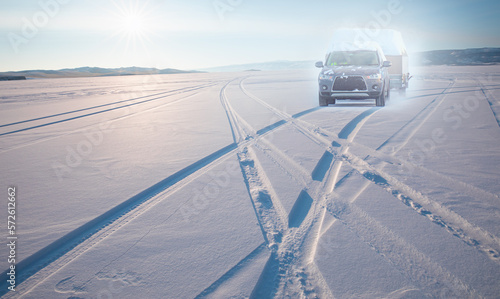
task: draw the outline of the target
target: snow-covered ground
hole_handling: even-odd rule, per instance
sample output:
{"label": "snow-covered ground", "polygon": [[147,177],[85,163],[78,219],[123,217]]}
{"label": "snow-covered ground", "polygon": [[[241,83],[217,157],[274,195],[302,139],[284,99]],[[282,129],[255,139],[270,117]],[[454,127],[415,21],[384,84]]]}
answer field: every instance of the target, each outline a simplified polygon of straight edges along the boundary
{"label": "snow-covered ground", "polygon": [[0,251],[0,267],[4,270],[0,292],[6,298],[334,298],[498,298],[500,294],[500,66],[452,67],[416,67],[406,97],[394,90],[385,108],[374,107],[372,100],[358,102],[342,101],[325,108],[317,108],[317,70],[305,71],[254,72],[13,81],[0,83],[0,182],[5,190],[3,216],[7,223],[7,187],[16,186],[16,292],[7,292],[8,246]]}

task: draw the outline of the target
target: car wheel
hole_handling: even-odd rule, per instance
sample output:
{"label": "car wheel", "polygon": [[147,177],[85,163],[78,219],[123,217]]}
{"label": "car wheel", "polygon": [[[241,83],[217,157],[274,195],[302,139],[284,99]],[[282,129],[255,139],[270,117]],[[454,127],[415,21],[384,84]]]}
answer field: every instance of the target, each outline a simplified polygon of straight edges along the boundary
{"label": "car wheel", "polygon": [[390,98],[391,89],[390,86],[390,82],[388,85],[386,97],[386,100],[389,100]]}
{"label": "car wheel", "polygon": [[404,86],[399,89],[399,94],[402,96],[406,96],[406,91],[408,87],[408,81],[406,81]]}
{"label": "car wheel", "polygon": [[376,106],[385,106],[386,92],[385,87],[384,89],[381,93],[379,97],[376,98]]}
{"label": "car wheel", "polygon": [[328,106],[330,99],[330,97],[326,96],[319,95],[319,106]]}

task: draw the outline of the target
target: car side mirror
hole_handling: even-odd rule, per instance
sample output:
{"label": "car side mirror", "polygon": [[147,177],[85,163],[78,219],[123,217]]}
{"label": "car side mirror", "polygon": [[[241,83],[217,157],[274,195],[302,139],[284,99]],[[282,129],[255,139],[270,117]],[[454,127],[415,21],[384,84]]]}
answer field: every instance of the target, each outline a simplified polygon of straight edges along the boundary
{"label": "car side mirror", "polygon": [[382,65],[382,67],[386,67],[387,68],[392,66],[392,63],[389,61],[384,61]]}
{"label": "car side mirror", "polygon": [[321,61],[319,61],[315,63],[315,66],[318,68],[323,68],[324,66],[323,62]]}

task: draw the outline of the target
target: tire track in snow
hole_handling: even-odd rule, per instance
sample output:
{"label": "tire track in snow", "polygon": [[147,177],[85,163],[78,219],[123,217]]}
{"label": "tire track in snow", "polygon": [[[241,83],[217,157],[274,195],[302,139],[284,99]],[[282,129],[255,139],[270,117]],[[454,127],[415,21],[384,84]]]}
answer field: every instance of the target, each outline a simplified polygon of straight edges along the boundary
{"label": "tire track in snow", "polygon": [[[90,110],[109,106],[123,103],[142,99],[150,97],[157,96],[164,94],[174,93],[177,94],[176,92],[182,92],[186,89],[192,90],[193,87],[188,87],[186,88],[182,88],[153,94],[145,96],[138,97],[125,100],[117,101],[109,103],[78,109],[60,113],[29,119],[15,122],[6,124],[0,124],[0,128],[20,124],[41,120],[55,117],[60,116],[76,113]],[[195,87],[201,88],[208,87],[215,85],[216,84],[203,84]]]}
{"label": "tire track in snow", "polygon": [[[392,262],[396,261],[399,266],[408,267],[411,265],[406,262],[408,259],[413,260],[417,260],[424,261],[424,266],[421,270],[423,274],[430,269],[434,279],[445,283],[450,286],[450,288],[457,290],[457,289],[473,295],[473,291],[454,277],[450,276],[447,272],[438,265],[429,260],[428,258],[417,252],[403,258],[394,257],[389,260]],[[259,293],[259,289],[257,285],[254,291],[253,296],[268,294],[279,294],[280,290],[278,290],[281,286],[275,286],[269,285],[269,279],[274,279],[278,276],[284,276],[283,270],[288,270],[286,269],[280,269],[278,264],[275,261],[279,259],[278,254],[274,254],[268,262],[266,268],[262,274],[260,282],[261,284],[261,291],[265,291]],[[307,277],[307,272],[306,267],[303,267],[300,272],[295,271],[294,273],[298,275],[300,281],[294,280],[292,279],[285,282],[281,287],[282,292],[287,286],[294,285],[305,285],[307,280],[303,279]],[[306,130],[306,134],[309,138],[312,135],[314,140],[318,143],[318,134],[319,136],[319,142],[325,146],[331,149],[328,144],[322,136],[321,130],[314,130],[312,134],[310,125]],[[348,139],[348,136],[357,128],[357,132],[361,126],[358,127],[359,123],[358,121],[353,120],[355,125],[347,128],[340,132],[344,132],[338,137],[345,137],[342,139]],[[426,279],[419,280],[418,278],[421,277],[418,271],[409,271],[410,278],[426,286],[427,289]],[[431,104],[435,103],[438,99],[436,98],[428,105],[417,115],[400,129],[400,131],[405,127],[409,125],[409,123],[417,119]],[[413,252],[413,248],[406,245],[403,245],[402,253]],[[343,142],[339,140],[340,143],[335,143],[345,147],[346,143],[352,143],[355,133],[347,142]],[[282,117],[283,119],[287,119],[288,115],[277,113],[277,115]],[[381,243],[373,245],[373,241],[371,247],[376,246],[384,245],[384,243]],[[310,289],[310,293],[302,292],[302,294],[310,294],[314,288]],[[414,130],[412,135],[411,133],[409,138],[411,138],[418,128]],[[401,239],[397,239],[400,240],[394,243],[400,244]],[[436,108],[429,113],[432,114],[435,110]],[[384,239],[374,239],[379,241]],[[302,130],[305,126],[301,126]],[[280,295],[284,295],[283,291]],[[364,119],[361,116],[360,119]],[[320,271],[316,271],[317,274]],[[297,123],[292,123],[295,125]],[[335,170],[332,172],[335,173]],[[353,219],[357,219],[356,217]],[[322,281],[324,282],[324,278]],[[283,237],[286,238],[287,236]]]}
{"label": "tire track in snow", "polygon": [[[293,208],[289,215],[290,219],[298,218],[283,239],[282,244],[278,246],[278,252],[271,256],[251,296],[256,298],[265,297],[306,296],[333,297],[332,293],[322,275],[314,262],[314,257],[325,214],[325,202],[328,196],[332,192],[343,162],[333,159],[337,154],[336,145],[331,145],[329,140],[316,130],[312,132],[307,123],[300,123],[291,116],[273,107],[264,101],[248,92],[244,87],[242,79],[239,86],[245,94],[259,103],[284,120],[290,123],[300,132],[317,144],[326,147],[325,153],[318,163],[310,177],[307,186],[299,195]],[[367,110],[356,117],[344,127],[342,138],[352,142],[355,136],[366,121],[379,108],[373,108]],[[341,153],[346,153],[350,147],[346,145],[341,149]],[[294,211],[300,211],[302,215],[294,217]]]}
{"label": "tire track in snow", "polygon": [[[364,159],[375,158],[381,162],[392,165],[396,165],[404,169],[410,169],[415,173],[428,178],[434,181],[438,181],[443,182],[444,185],[455,191],[460,192],[469,196],[472,198],[480,194],[482,198],[486,198],[492,202],[497,202],[500,198],[500,196],[492,193],[485,190],[446,175],[405,160],[400,159],[390,153],[388,154],[353,141],[350,144],[351,148],[367,157]],[[336,134],[301,120],[304,123],[309,125],[309,131],[322,135],[327,138],[325,140],[334,140],[332,144],[339,147],[344,146],[347,142],[336,138],[338,134]],[[325,141],[322,146],[328,147],[327,142]],[[358,158],[361,154],[357,154]]]}
{"label": "tire track in snow", "polygon": [[[477,246],[478,249],[492,258],[497,259],[499,254],[490,247],[482,245],[478,246],[478,242],[470,237],[473,231],[480,230],[480,234],[485,243],[490,244],[497,244],[494,236],[478,228],[471,225],[458,215],[453,214],[454,218],[458,218],[458,222],[462,224],[459,228],[455,228],[448,223],[441,221],[441,217],[428,212],[423,212],[423,214],[428,215],[429,219],[435,223],[446,228],[449,232],[458,237],[468,244]],[[367,116],[371,115],[374,111],[367,110],[356,117],[342,129],[338,135],[339,139],[347,139],[346,143],[338,139],[339,143],[335,141],[331,144],[337,144],[343,147],[342,156],[350,155],[351,159],[343,159],[353,165],[352,159],[353,155],[347,153],[348,145],[353,142],[354,137],[367,119]],[[413,129],[399,149],[401,149],[423,124],[437,109],[444,99],[444,95],[442,98],[438,96],[421,110],[417,115],[408,122],[399,130],[395,133],[399,133],[412,122],[423,116],[423,120],[420,121],[420,125]],[[418,212],[423,210],[418,208],[420,205],[414,202],[409,203],[406,201],[407,205],[414,208]],[[255,97],[250,95],[250,97],[255,99],[260,102],[265,106],[269,107],[268,104]],[[444,94],[455,82],[451,82],[450,84],[440,95]],[[464,224],[468,229],[469,235],[463,233],[463,228]],[[424,113],[429,107],[434,108],[426,115]],[[446,214],[451,211],[440,209],[440,211]],[[326,144],[322,144],[327,147],[326,154],[331,148]],[[446,275],[437,275],[437,277],[441,276],[444,279],[450,275]],[[410,187],[403,184],[399,183],[399,186],[403,185],[405,189]],[[306,134],[312,134],[310,130],[306,129]],[[337,169],[337,174],[341,166],[341,160]],[[241,86],[245,93],[250,94],[245,91],[243,86]],[[315,134],[320,131],[314,130]],[[394,138],[395,134],[388,139]],[[281,114],[282,117],[286,117],[286,115]],[[363,192],[361,190],[357,196]],[[312,243],[317,243],[318,239]],[[372,180],[373,184],[377,182]],[[395,190],[393,194],[398,193]],[[275,109],[271,108],[272,112]],[[456,280],[456,277],[451,280]],[[434,103],[437,104],[432,107]]]}
{"label": "tire track in snow", "polygon": [[[305,131],[303,125],[298,125],[298,117],[305,115],[306,113],[310,113],[318,110],[318,107],[313,108],[296,114],[293,116],[276,108],[259,98],[252,94],[246,90],[243,83],[245,79],[241,80],[239,86],[243,93],[263,106],[280,118],[282,120],[279,122],[284,122],[292,124],[295,128],[309,139],[315,143],[320,145],[326,141],[319,139],[319,137],[309,133],[306,129]],[[262,129],[260,130],[266,130]]]}
{"label": "tire track in snow", "polygon": [[[55,136],[47,137],[43,137],[39,139],[32,141],[27,141],[29,142],[19,144],[9,148],[0,150],[0,154],[1,154],[36,144],[41,143],[76,133],[81,132],[86,129],[95,127],[97,125],[95,124],[86,125],[77,129],[76,129],[59,134]],[[161,108],[184,101],[198,94],[200,94],[197,92],[187,95],[175,100],[162,104],[153,107],[147,108],[137,112],[128,112],[124,115],[112,118],[106,121],[107,123],[111,123],[131,117],[133,117],[156,109]]]}
{"label": "tire track in snow", "polygon": [[[256,131],[238,115],[229,102],[225,93],[226,88],[233,82],[242,79],[237,78],[227,83],[221,90],[220,95],[221,103],[226,112],[233,136],[234,141],[240,146],[237,154],[243,177],[257,218],[265,240],[269,247],[273,249],[277,243],[281,242],[281,238],[283,234],[284,228],[288,226],[286,214],[285,210],[255,154],[250,146],[256,143],[258,138],[280,126],[272,125],[269,130],[265,130],[260,133]],[[241,143],[245,140],[250,141],[246,144]]]}
{"label": "tire track in snow", "polygon": [[[456,91],[446,92],[446,94],[453,94],[466,93],[476,91],[480,90],[479,89],[476,85],[476,89],[464,90]],[[434,94],[429,94],[413,96],[406,98],[406,100],[411,100],[424,97],[432,96],[436,96],[442,94],[440,93],[436,93]],[[500,88],[489,88],[489,90],[493,90],[500,89]],[[462,88],[464,87],[454,87],[454,89]]]}
{"label": "tire track in snow", "polygon": [[446,186],[453,190],[458,191],[471,197],[477,196],[479,194],[484,198],[488,198],[490,201],[495,202],[499,200],[500,196],[487,191],[470,184],[464,182],[443,174],[408,161],[402,160],[394,156],[380,152],[358,143],[353,143],[351,146],[361,152],[367,157],[365,160],[369,158],[375,158],[385,163],[392,165],[396,165],[400,167],[413,170],[412,172],[436,181],[441,181]]}
{"label": "tire track in snow", "polygon": [[332,159],[320,159],[317,166],[328,168],[321,176],[321,180],[316,184],[314,176],[311,183],[302,191],[297,200],[298,202],[306,194],[313,200],[307,209],[309,211],[296,230],[291,230],[280,249],[281,256],[277,256],[278,266],[286,272],[280,276],[276,292],[277,297],[288,295],[297,296],[303,296],[333,297],[328,285],[319,270],[316,266],[314,260],[326,212],[326,204],[335,187],[343,162],[342,160],[333,158],[346,154],[349,150],[349,146],[368,118],[379,109],[377,108],[367,110],[356,117],[345,126],[343,138],[349,142],[337,150],[328,144],[324,144],[324,140],[301,125],[297,124],[303,133],[308,135],[322,143],[326,147],[325,154],[331,151]]}
{"label": "tire track in snow", "polygon": [[[266,297],[279,291],[274,270],[279,266],[281,258],[277,258],[280,253],[285,231],[288,226],[288,217],[264,170],[250,146],[258,144],[262,139],[258,138],[288,122],[291,119],[279,121],[267,127],[256,132],[252,136],[246,135],[245,140],[251,140],[248,145],[240,146],[238,157],[242,171],[243,176],[256,216],[258,220],[267,245],[271,251],[271,257],[268,261],[256,287],[250,297]],[[221,94],[221,101],[228,117],[235,140],[241,140],[246,133],[242,130],[249,124],[239,122],[241,118],[235,116],[236,112],[234,111],[224,93],[228,82]],[[271,282],[264,279],[268,273],[270,268],[272,278]],[[287,160],[286,155],[277,151],[279,157]],[[328,291],[322,291],[323,294]]]}
{"label": "tire track in snow", "polygon": [[[370,157],[368,155],[364,160],[354,155],[345,155],[351,166],[364,176],[367,172],[366,169],[371,169],[376,176],[368,174],[367,179],[371,182],[383,187],[390,192],[397,198],[420,214],[425,216],[434,223],[444,228],[454,236],[483,253],[495,262],[500,263],[500,239],[494,235],[483,229],[472,224],[462,217],[454,212],[446,208],[437,202],[423,195],[409,186],[382,172],[383,166],[377,169],[365,161]],[[388,144],[391,139],[396,138],[400,135],[406,136],[403,142],[389,154],[381,153],[390,157],[394,157],[397,152],[403,148],[437,109],[444,100],[447,94],[446,91],[453,87],[456,81],[453,81],[443,92],[427,105],[414,117],[380,146],[374,151],[380,153],[382,148]],[[496,196],[483,190],[455,182],[454,185],[470,194],[470,190],[476,190],[494,200]],[[370,184],[368,181],[360,190],[357,194],[359,196]],[[409,124],[416,121],[420,123],[412,129]],[[389,188],[386,186],[388,182],[392,182],[391,186],[398,186]],[[359,167],[359,163],[363,163],[363,167]],[[444,177],[435,174],[434,177]],[[426,171],[421,169],[421,171],[429,173],[429,170]],[[406,130],[411,130],[407,135]],[[427,209],[421,209],[424,205]],[[355,197],[351,200],[353,201],[358,197]],[[425,110],[429,113],[424,114]],[[453,179],[449,178],[448,182]]]}
{"label": "tire track in snow", "polygon": [[[450,189],[466,194],[471,197],[477,196],[479,194],[484,198],[486,198],[492,202],[497,202],[500,198],[500,196],[485,190],[446,175],[405,160],[400,159],[392,155],[381,152],[359,143],[352,141],[350,145],[352,149],[358,152],[357,157],[361,155],[366,156],[365,160],[372,159],[374,158],[379,161],[390,165],[396,165],[404,169],[410,169],[415,173],[433,180],[434,181],[440,181]],[[333,139],[338,146],[346,145],[346,142],[341,140],[336,140],[335,134],[317,127],[314,131],[321,131],[321,134],[329,138]]]}
{"label": "tire track in snow", "polygon": [[[267,130],[259,135],[255,135],[251,138],[247,138],[239,143],[233,143],[201,159],[130,198],[124,202],[86,223],[43,248],[18,263],[17,281],[16,293],[8,292],[6,281],[0,283],[0,296],[5,296],[6,298],[15,297],[19,294],[26,295],[37,286],[68,264],[102,241],[107,237],[173,194],[226,159],[241,151],[237,147],[244,148],[249,146],[279,127],[274,125],[271,129]],[[282,221],[286,221],[286,214],[282,214]],[[305,115],[313,110],[300,112]],[[251,169],[248,173],[259,170]],[[6,275],[7,269],[1,274]],[[174,211],[169,217],[173,215],[178,211]],[[252,160],[251,155],[247,162]],[[225,95],[221,91],[220,96]],[[222,89],[227,88],[227,84]]]}
{"label": "tire track in snow", "polygon": [[479,227],[472,224],[459,215],[443,206],[384,172],[375,168],[362,159],[350,154],[345,154],[346,159],[354,169],[370,181],[381,187],[406,205],[411,208],[419,214],[426,217],[432,222],[444,228],[450,233],[461,240],[468,245],[482,252],[492,260],[500,264],[500,239],[492,234]]}
{"label": "tire track in snow", "polygon": [[[257,147],[262,143],[266,146],[272,146],[269,142],[262,142],[263,138],[264,135],[294,119],[282,120],[268,126],[256,132],[234,111],[226,97],[225,90],[231,82],[227,83],[220,92],[221,103],[225,110],[230,125],[234,140],[239,142],[238,159],[239,159],[242,172],[254,209],[268,247],[271,249],[271,256],[276,256],[279,249],[279,245],[282,241],[284,231],[288,225],[287,215],[271,185],[268,178],[250,146]],[[291,159],[281,152],[273,149],[272,157],[276,159],[287,160],[284,164],[289,166],[294,163],[286,163]],[[308,109],[295,117],[301,116],[316,110],[317,109]],[[292,173],[297,170],[296,165],[292,165]],[[311,275],[322,277],[321,273],[312,273]],[[268,261],[268,265],[273,263],[274,259],[272,258]],[[307,287],[307,282],[304,281],[304,287]],[[330,294],[329,290],[322,292]],[[327,288],[325,282],[322,287]],[[304,172],[299,167],[299,172]]]}
{"label": "tire track in snow", "polygon": [[[411,169],[413,173],[429,179],[433,181],[442,182],[442,187],[445,187],[451,191],[457,192],[468,196],[474,198],[480,195],[482,199],[486,199],[492,203],[496,203],[500,200],[500,196],[487,191],[470,184],[464,182],[432,170],[413,163],[409,161],[402,160],[391,154],[387,154],[376,150],[354,141],[349,145],[359,153],[352,156],[358,158],[361,156],[365,156],[364,161],[375,160],[375,161],[368,164],[376,169],[377,169],[374,163],[378,164],[383,163],[390,165],[394,165],[403,169]],[[323,130],[323,134],[329,138],[335,139],[334,134]],[[334,144],[338,142],[339,146],[347,144],[341,140],[334,140]],[[347,179],[352,172],[343,179]]]}
{"label": "tire track in snow", "polygon": [[[271,126],[268,127],[272,129],[268,131],[261,131],[261,133],[260,134],[256,134],[257,137],[263,136],[269,132],[280,126],[269,127]],[[241,143],[248,146],[251,143],[252,139],[251,139],[243,142]],[[319,137],[318,139],[318,134],[314,134],[311,133],[314,137],[315,141],[316,140],[324,138],[320,136]],[[236,152],[236,149],[231,150],[233,151],[227,153],[225,156]],[[305,277],[300,277],[302,278],[298,279],[305,283],[308,281],[303,278]],[[304,272],[302,273],[305,273],[310,270],[304,269]],[[315,270],[313,268],[312,273],[314,274],[318,274],[313,272],[315,271]],[[313,108],[310,112],[314,111],[314,109]],[[299,115],[297,116],[302,116],[299,112]],[[234,118],[237,119],[237,117]],[[307,276],[308,275],[304,276],[307,277]],[[237,121],[236,119],[235,121]],[[317,133],[316,131],[315,133]],[[236,146],[235,144],[234,146]],[[351,141],[352,143],[352,140]]]}
{"label": "tire track in snow", "polygon": [[[457,82],[455,80],[451,82],[450,81],[449,85],[430,102],[412,118],[376,149],[378,151],[385,147],[390,141],[404,135],[403,141],[399,144],[396,150],[393,147],[393,154],[403,148],[437,109],[442,103],[447,95],[446,91],[452,88],[452,86]],[[409,126],[418,120],[417,124],[407,135],[405,130],[410,130],[411,128]],[[427,110],[430,109],[430,111]]]}
{"label": "tire track in snow", "polygon": [[[105,86],[93,88],[77,89],[64,90],[60,91],[31,93],[25,94],[20,95],[0,96],[0,104],[3,104],[2,100],[14,99],[20,98],[24,99],[27,97],[45,97],[49,96],[51,98],[58,97],[62,95],[73,95],[77,92],[85,92],[85,96],[92,96],[96,95],[88,92],[96,90],[99,91],[112,89],[116,91],[116,89],[121,88],[133,88],[139,86],[143,88],[151,85],[157,87],[161,85],[177,84],[182,83],[193,83],[187,80],[183,81],[175,80],[177,81],[165,81],[159,82],[155,81],[148,83],[149,82],[141,83],[125,84]],[[220,83],[220,81],[226,81],[224,80],[206,80],[200,80],[207,83],[211,83],[215,82]],[[124,90],[127,92],[137,92],[133,89],[128,90]],[[144,75],[142,76],[152,76],[150,75]],[[87,77],[88,80],[91,77]],[[96,77],[93,78],[96,79]]]}
{"label": "tire track in snow", "polygon": [[[229,82],[221,89],[220,96],[221,104],[225,110],[234,140],[238,147],[237,153],[243,177],[245,181],[254,210],[268,248],[271,250],[271,255],[275,255],[277,242],[281,242],[283,232],[287,226],[287,215],[277,195],[274,191],[264,170],[251,147],[254,147],[261,150],[277,163],[294,175],[299,174],[298,180],[306,180],[305,178],[310,176],[304,168],[296,163],[264,138],[265,136],[283,125],[288,124],[289,120],[282,120],[276,122],[256,131],[233,109],[228,100],[225,93],[225,89],[233,82],[242,78],[235,78]],[[210,287],[209,293],[216,293],[223,282],[233,277],[229,270]],[[302,111],[292,117],[297,118],[318,110],[314,108]]]}
{"label": "tire track in snow", "polygon": [[[26,294],[35,287],[67,264],[98,244],[108,236],[130,222],[185,186],[214,167],[216,162],[224,160],[236,152],[237,144],[231,144],[203,158],[175,173],[154,185],[146,189],[90,221],[77,228],[26,258],[17,263],[16,267],[17,271],[16,283],[17,283],[16,293]],[[1,281],[0,286],[0,297],[8,292],[6,281]],[[1,275],[5,275],[9,270],[4,270]],[[6,295],[13,295],[12,292]],[[176,211],[170,215],[174,215]]]}
{"label": "tire track in snow", "polygon": [[239,150],[238,157],[244,180],[250,197],[265,240],[268,246],[271,250],[275,250],[282,239],[285,228],[288,226],[287,215],[277,195],[269,181],[267,176],[251,148],[245,147]]}
{"label": "tire track in snow", "polygon": [[[418,213],[424,216],[432,222],[446,229],[447,232],[458,238],[468,245],[474,247],[494,261],[500,262],[498,251],[499,241],[497,237],[482,229],[469,223],[459,215],[445,208],[438,203],[429,199],[407,185],[396,180],[387,174],[382,172],[383,167],[377,169],[365,161],[369,156],[364,160],[354,155],[348,153],[342,156],[346,161],[368,180],[359,191],[348,202],[340,200],[338,196],[329,203],[330,207],[336,204],[352,206],[355,200],[365,191],[367,187],[373,183],[381,187]],[[468,297],[479,297],[472,289],[461,282],[443,269],[437,268],[431,264],[426,269],[432,273],[432,276],[442,281],[438,282],[449,286],[448,293],[453,293],[454,287],[459,286],[471,296]],[[405,272],[409,271],[407,260],[412,260],[407,258],[390,258],[389,261],[400,268]],[[385,251],[380,251],[380,246],[376,251],[383,257],[387,259],[395,252],[393,248],[389,248]],[[359,232],[358,222],[342,222],[347,225],[351,230]],[[414,274],[411,275],[425,287],[427,278],[421,281],[422,276]],[[339,181],[337,188],[351,175],[352,171]],[[330,209],[331,214],[339,220],[338,213],[334,210]],[[411,138],[415,133],[417,129],[413,129],[411,134],[406,138]],[[488,194],[491,198],[495,196],[483,190],[477,191]],[[393,151],[391,155],[382,155],[392,157],[397,151]],[[402,251],[407,253],[412,251],[405,250],[402,246]],[[422,259],[417,256],[413,255],[413,258]],[[438,106],[444,98],[437,102]],[[462,189],[470,187],[462,185]],[[407,123],[400,131],[409,125]],[[372,236],[365,235],[365,239]],[[436,110],[431,109],[431,114]],[[409,121],[415,121],[416,117]],[[381,154],[378,150],[374,152]],[[389,139],[394,138],[393,134]],[[380,239],[372,238],[376,241]],[[429,115],[424,118],[428,119]],[[322,231],[326,232],[327,228]],[[436,103],[434,101],[429,104]],[[424,110],[428,108],[427,105]]]}
{"label": "tire track in snow", "polygon": [[224,85],[220,92],[220,102],[224,109],[230,125],[231,130],[233,137],[233,142],[238,143],[251,138],[255,138],[255,135],[261,135],[267,132],[263,132],[258,134],[233,108],[228,100],[225,92],[228,86],[233,82],[242,79],[240,78],[235,78]]}
{"label": "tire track in snow", "polygon": [[[344,224],[377,253],[397,268],[412,282],[416,282],[423,292],[431,292],[430,296],[460,297],[465,294],[469,298],[480,298],[474,290],[427,257],[388,229],[369,217],[366,213],[355,206],[354,202],[364,191],[372,183],[382,186],[388,191],[417,212],[422,212],[421,215],[428,216],[430,220],[434,222],[439,221],[440,217],[433,215],[399,191],[387,184],[381,184],[382,176],[375,176],[373,172],[367,171],[362,167],[355,168],[370,181],[353,196],[342,193],[342,184],[346,177],[342,178],[335,187],[336,190],[328,201],[328,212],[337,220]],[[363,160],[349,153],[345,153],[341,158],[351,166],[356,166],[353,160],[359,161]],[[334,220],[321,229],[320,234],[324,233],[334,224]],[[373,170],[367,162],[364,166],[368,169]],[[406,185],[402,184],[398,186],[406,189]],[[402,198],[411,200],[405,202]],[[351,198],[346,202],[345,198]],[[456,232],[460,230],[452,230]]]}
{"label": "tire track in snow", "polygon": [[284,153],[278,148],[264,138],[261,138],[258,142],[254,144],[255,148],[259,150],[264,154],[270,159],[285,173],[292,179],[304,187],[307,183],[307,182],[310,177],[310,173],[306,169]]}
{"label": "tire track in snow", "polygon": [[[428,88],[429,89],[410,90],[413,92],[427,91],[434,90],[441,90],[444,88]],[[470,86],[459,86],[453,88],[455,89],[472,88],[477,88],[477,85],[473,86],[472,85]],[[493,84],[489,85],[484,85],[490,87],[498,87],[499,90],[500,88],[500,84]],[[466,92],[472,91],[476,91],[474,90],[469,90]],[[409,98],[412,99],[412,97]],[[498,88],[494,88],[496,89]],[[435,93],[434,95],[436,95]],[[432,94],[431,95],[432,97]]]}
{"label": "tire track in snow", "polygon": [[[0,136],[4,136],[27,131],[52,125],[59,124],[70,121],[100,114],[125,108],[128,108],[133,106],[163,99],[170,96],[187,92],[201,89],[216,85],[214,84],[210,85],[207,85],[190,88],[175,92],[171,94],[144,100],[115,107],[105,109],[97,111],[79,115],[64,119],[48,122],[41,124],[10,131],[2,133],[0,133]],[[128,99],[124,102],[129,101]]]}
{"label": "tire track in snow", "polygon": [[194,299],[209,298],[218,298],[222,297],[218,294],[216,294],[219,288],[221,288],[226,284],[236,277],[242,272],[251,266],[251,264],[255,262],[255,260],[260,258],[266,253],[267,249],[267,245],[265,242],[260,245],[247,256],[239,262],[217,280],[208,287],[198,294]]}
{"label": "tire track in snow", "polygon": [[[328,205],[328,212],[355,234],[371,248],[394,266],[399,269],[404,276],[418,287],[422,292],[431,297],[452,298],[479,298],[475,291],[426,256],[413,246],[376,221],[355,205],[344,201],[341,196],[337,195],[334,200],[331,200]],[[345,197],[349,198],[346,193]]]}
{"label": "tire track in snow", "polygon": [[475,81],[479,84],[482,93],[488,102],[491,110],[500,128],[500,102],[494,95],[491,91],[491,88],[487,88],[483,83],[478,80]]}

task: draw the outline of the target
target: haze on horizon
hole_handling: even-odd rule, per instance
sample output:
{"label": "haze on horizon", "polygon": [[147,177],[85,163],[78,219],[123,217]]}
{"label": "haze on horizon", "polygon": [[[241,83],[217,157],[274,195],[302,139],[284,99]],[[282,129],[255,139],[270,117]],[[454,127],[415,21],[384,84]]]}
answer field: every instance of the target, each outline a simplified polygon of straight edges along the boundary
{"label": "haze on horizon", "polygon": [[163,68],[196,69],[225,65],[278,60],[310,60],[321,59],[330,40],[331,33],[338,27],[389,28],[401,31],[410,52],[445,49],[456,49],[500,46],[500,2],[492,0],[457,0],[429,1],[396,0],[343,2],[322,0],[294,2],[282,1],[267,2],[263,0],[195,0],[191,1],[133,0],[75,1],[67,0],[0,1],[0,71],[13,71],[33,69],[59,69],[85,66],[114,67],[138,66]]}

